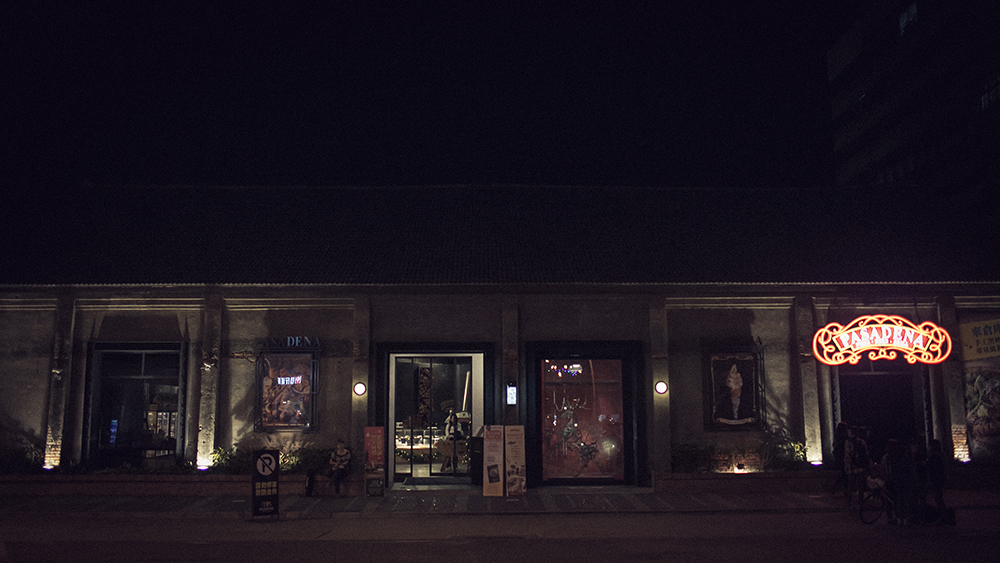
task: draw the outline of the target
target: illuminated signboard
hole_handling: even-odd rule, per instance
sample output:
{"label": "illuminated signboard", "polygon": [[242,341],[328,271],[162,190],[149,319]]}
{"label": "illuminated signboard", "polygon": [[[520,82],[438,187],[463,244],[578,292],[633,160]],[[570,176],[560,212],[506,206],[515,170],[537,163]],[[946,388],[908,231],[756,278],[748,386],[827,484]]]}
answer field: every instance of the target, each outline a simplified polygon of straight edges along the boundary
{"label": "illuminated signboard", "polygon": [[968,361],[1000,356],[1000,319],[989,320],[960,324],[960,337],[963,359]]}
{"label": "illuminated signboard", "polygon": [[951,352],[952,344],[950,335],[943,329],[928,321],[917,325],[902,317],[891,315],[867,315],[856,319],[845,326],[838,323],[830,323],[816,332],[813,341],[813,351],[819,361],[828,365],[857,364],[865,351],[872,361],[881,359],[894,360],[900,352],[910,365],[917,362],[932,364],[943,362]]}

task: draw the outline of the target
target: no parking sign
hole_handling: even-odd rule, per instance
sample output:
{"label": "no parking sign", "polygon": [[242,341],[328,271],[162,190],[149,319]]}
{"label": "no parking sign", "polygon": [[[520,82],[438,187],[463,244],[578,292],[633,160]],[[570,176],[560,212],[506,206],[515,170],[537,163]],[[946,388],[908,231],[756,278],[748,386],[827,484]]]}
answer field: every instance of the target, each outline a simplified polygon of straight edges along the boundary
{"label": "no parking sign", "polygon": [[279,492],[278,488],[280,471],[278,450],[259,450],[254,452],[252,479],[252,516],[277,516],[279,508]]}

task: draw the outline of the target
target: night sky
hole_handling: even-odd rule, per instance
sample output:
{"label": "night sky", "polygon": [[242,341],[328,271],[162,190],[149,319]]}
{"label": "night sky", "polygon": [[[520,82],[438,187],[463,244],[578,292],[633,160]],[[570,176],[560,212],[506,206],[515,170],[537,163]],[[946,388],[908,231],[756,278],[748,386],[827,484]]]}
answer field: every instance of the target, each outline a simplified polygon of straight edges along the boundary
{"label": "night sky", "polygon": [[[565,278],[595,281],[836,281],[992,279],[991,247],[968,243],[989,223],[979,219],[966,224],[962,208],[935,214],[936,201],[898,208],[898,202],[861,201],[832,194],[833,166],[825,51],[858,14],[860,0],[842,0],[815,5],[789,0],[738,3],[712,0],[697,2],[534,3],[509,9],[490,3],[386,2],[346,8],[342,2],[277,2],[177,8],[171,2],[33,4],[14,16],[9,35],[11,103],[3,104],[12,183],[0,217],[10,234],[0,283],[155,281],[325,281],[329,272],[301,273],[311,263],[351,262],[355,269],[337,279],[448,282],[546,278],[533,269],[563,268]],[[483,186],[599,186],[596,190],[492,193],[455,197],[455,192],[406,192],[401,196],[206,189],[210,186]],[[413,255],[447,255],[481,253],[478,271],[439,275],[400,267]],[[684,191],[620,192],[623,187]],[[559,256],[563,266],[547,266],[545,260]]]}
{"label": "night sky", "polygon": [[820,9],[790,0],[744,3],[710,2],[541,2],[508,8],[485,2],[385,2],[347,9],[344,2],[267,2],[233,8],[178,8],[169,2],[74,2],[29,10],[15,30],[15,78],[24,108],[14,106],[15,142],[42,173],[61,180],[106,184],[409,185],[491,183],[578,185],[711,186],[757,187],[830,185],[831,146],[824,51],[856,12],[857,1],[826,2]]}

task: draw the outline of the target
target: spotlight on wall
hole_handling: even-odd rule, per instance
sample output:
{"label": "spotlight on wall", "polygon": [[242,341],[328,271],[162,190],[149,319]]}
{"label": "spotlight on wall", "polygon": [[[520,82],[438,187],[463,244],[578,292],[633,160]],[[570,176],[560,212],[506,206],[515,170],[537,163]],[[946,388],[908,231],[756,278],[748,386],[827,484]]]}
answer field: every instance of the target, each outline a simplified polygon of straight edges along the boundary
{"label": "spotlight on wall", "polygon": [[668,392],[668,384],[664,381],[657,381],[654,388],[656,393],[662,395]]}
{"label": "spotlight on wall", "polygon": [[356,396],[363,396],[367,390],[366,385],[362,382],[357,382],[354,386],[353,390]]}

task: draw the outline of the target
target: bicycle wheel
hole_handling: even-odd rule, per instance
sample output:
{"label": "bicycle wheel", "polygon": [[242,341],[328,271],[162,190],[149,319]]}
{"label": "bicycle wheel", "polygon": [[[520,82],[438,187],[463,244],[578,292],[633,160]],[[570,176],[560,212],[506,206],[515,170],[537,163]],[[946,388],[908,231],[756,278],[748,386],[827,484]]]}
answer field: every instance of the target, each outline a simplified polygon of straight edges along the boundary
{"label": "bicycle wheel", "polygon": [[885,510],[886,500],[884,496],[878,492],[868,492],[861,501],[860,514],[861,521],[866,524],[873,524],[879,519]]}

